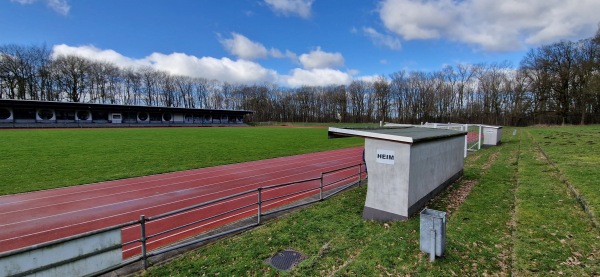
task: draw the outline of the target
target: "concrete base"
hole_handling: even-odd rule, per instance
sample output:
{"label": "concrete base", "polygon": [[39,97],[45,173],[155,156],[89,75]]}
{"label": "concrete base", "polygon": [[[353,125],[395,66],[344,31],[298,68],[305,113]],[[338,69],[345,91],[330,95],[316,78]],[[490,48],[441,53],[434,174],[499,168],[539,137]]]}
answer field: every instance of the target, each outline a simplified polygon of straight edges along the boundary
{"label": "concrete base", "polygon": [[[463,174],[463,170],[461,170],[444,182],[439,186],[417,202],[408,208],[409,216],[414,214],[420,211],[427,203],[427,202],[441,191],[460,178]],[[363,213],[363,219],[367,220],[386,221],[403,221],[408,220],[409,217],[404,216],[397,214],[388,212],[374,208],[369,207],[365,206]]]}
{"label": "concrete base", "polygon": [[490,148],[496,146],[498,146],[502,144],[502,142],[498,142],[496,145],[488,144],[490,145],[486,144],[482,144],[481,148]]}
{"label": "concrete base", "polygon": [[363,212],[363,219],[367,220],[386,221],[404,221],[408,219],[407,217],[401,215],[388,212],[373,208],[365,206]]}

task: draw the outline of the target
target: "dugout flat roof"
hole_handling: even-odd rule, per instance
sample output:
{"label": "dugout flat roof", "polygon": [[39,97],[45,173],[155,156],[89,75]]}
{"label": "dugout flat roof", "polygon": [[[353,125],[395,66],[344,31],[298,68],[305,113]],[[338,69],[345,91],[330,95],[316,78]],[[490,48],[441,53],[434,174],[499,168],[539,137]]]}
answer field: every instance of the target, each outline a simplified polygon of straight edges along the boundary
{"label": "dugout flat roof", "polygon": [[392,141],[407,143],[412,143],[435,140],[445,138],[459,136],[464,136],[468,132],[443,129],[437,129],[421,127],[408,127],[376,128],[366,128],[362,129],[358,128],[340,128],[330,127],[328,131],[328,138],[336,138],[354,136],[358,137],[378,139]]}

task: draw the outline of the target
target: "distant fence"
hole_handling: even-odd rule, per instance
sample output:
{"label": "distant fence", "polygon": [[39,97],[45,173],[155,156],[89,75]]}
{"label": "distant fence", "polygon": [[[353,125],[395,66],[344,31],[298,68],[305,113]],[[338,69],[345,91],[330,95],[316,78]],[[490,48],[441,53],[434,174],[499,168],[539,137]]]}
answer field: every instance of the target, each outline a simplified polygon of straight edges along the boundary
{"label": "distant fence", "polygon": [[465,139],[465,158],[468,151],[476,151],[480,149],[482,144],[484,133],[483,135],[482,129],[483,125],[477,124],[448,123],[427,123],[427,122],[420,126],[441,129],[448,129],[462,131],[466,131],[467,135]]}
{"label": "distant fence", "polygon": [[476,151],[480,149],[482,144],[484,134],[482,133],[482,129],[483,125],[477,124],[448,123],[432,123],[426,122],[419,125],[403,124],[389,123],[385,123],[385,126],[390,127],[407,127],[411,126],[441,129],[447,129],[452,130],[463,131],[467,132],[467,136],[465,136],[464,157],[468,157],[467,156],[468,151]]}
{"label": "distant fence", "polygon": [[[7,252],[0,254],[0,277],[9,276],[98,276],[138,262],[146,269],[149,265],[149,258],[242,231],[258,226],[266,216],[324,200],[353,186],[361,183],[363,179],[363,163],[357,164],[321,173],[318,177],[253,189],[159,215],[150,217],[141,216],[138,220],[54,241]],[[208,235],[198,236],[218,227],[217,231]]]}

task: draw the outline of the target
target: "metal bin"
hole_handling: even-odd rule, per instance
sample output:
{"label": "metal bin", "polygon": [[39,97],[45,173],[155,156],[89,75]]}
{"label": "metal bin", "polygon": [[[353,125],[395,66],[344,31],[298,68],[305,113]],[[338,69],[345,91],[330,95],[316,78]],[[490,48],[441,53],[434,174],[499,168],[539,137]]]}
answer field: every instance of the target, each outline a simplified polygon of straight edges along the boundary
{"label": "metal bin", "polygon": [[435,256],[442,257],[445,251],[446,239],[446,212],[439,211],[431,209],[423,209],[420,214],[420,250],[430,254],[430,260],[434,262]]}

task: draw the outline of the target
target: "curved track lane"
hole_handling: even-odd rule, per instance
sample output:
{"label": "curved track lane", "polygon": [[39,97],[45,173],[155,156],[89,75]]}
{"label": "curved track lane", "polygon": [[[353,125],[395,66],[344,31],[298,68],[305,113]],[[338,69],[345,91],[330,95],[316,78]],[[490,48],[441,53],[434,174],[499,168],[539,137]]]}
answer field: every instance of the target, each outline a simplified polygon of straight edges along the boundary
{"label": "curved track lane", "polygon": [[[362,163],[362,147],[351,148],[285,157],[199,169],[97,183],[79,186],[6,196],[0,197],[0,252],[12,250],[103,228],[139,219],[140,215],[150,217],[260,187],[319,177],[322,172]],[[148,231],[153,233],[184,224],[205,214],[228,210],[256,201],[257,194],[250,194],[244,197],[206,207],[175,216],[151,222],[148,226]],[[239,211],[235,214],[222,217],[157,238],[151,242],[150,249],[155,248],[233,221],[256,214],[256,206]],[[317,186],[319,181],[296,186],[276,189],[268,192],[266,198]],[[267,210],[316,193],[311,192],[297,195],[293,198],[270,201],[267,205]],[[139,226],[123,229],[123,242],[139,238]],[[356,174],[356,170],[346,170],[327,177],[333,180]],[[139,253],[139,245],[124,248],[124,257]]]}

